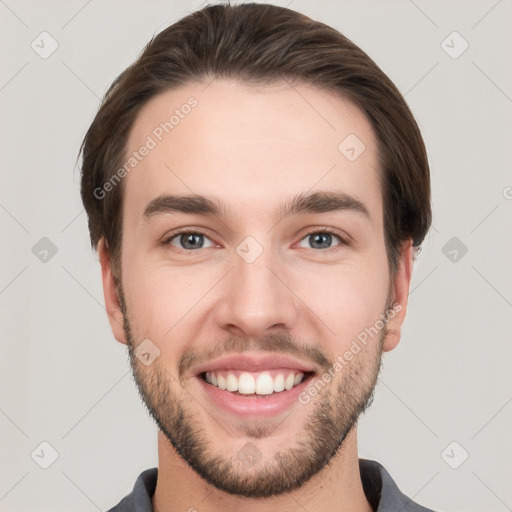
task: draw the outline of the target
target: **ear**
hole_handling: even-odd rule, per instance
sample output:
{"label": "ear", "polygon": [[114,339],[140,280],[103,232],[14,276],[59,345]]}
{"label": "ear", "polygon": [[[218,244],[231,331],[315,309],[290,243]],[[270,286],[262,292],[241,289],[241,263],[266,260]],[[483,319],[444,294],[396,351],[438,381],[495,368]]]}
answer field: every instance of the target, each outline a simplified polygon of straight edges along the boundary
{"label": "ear", "polygon": [[105,304],[109,322],[114,336],[119,343],[127,344],[123,327],[124,321],[114,278],[112,272],[110,254],[103,237],[98,244],[98,252],[102,273],[103,290],[104,294]]}
{"label": "ear", "polygon": [[387,352],[395,348],[399,343],[401,336],[401,329],[405,319],[408,301],[408,297],[413,265],[413,252],[412,239],[403,243],[397,263],[398,267],[396,276],[391,284],[392,299],[391,312],[389,316],[387,327],[389,333],[384,342],[383,347],[383,351]]}

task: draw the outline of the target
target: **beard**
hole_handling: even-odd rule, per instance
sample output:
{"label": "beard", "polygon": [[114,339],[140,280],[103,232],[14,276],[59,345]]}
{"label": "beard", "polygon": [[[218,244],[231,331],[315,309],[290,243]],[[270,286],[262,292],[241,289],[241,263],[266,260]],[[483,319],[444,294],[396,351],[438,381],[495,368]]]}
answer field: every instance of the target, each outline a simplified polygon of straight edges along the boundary
{"label": "beard", "polygon": [[[205,357],[205,350],[188,351],[178,361],[179,379],[156,361],[145,367],[134,354],[137,347],[129,320],[122,288],[118,284],[118,293],[124,320],[124,330],[128,346],[130,362],[137,387],[142,400],[161,431],[184,461],[209,484],[224,492],[249,498],[262,498],[279,495],[299,488],[329,465],[340,450],[346,437],[356,425],[359,417],[372,403],[377,380],[382,364],[382,347],[388,332],[385,324],[378,337],[366,347],[368,354],[359,353],[329,382],[307,406],[310,410],[302,429],[297,435],[295,445],[277,451],[265,459],[255,440],[267,438],[286,418],[277,423],[270,421],[246,421],[239,431],[248,442],[235,454],[228,453],[234,443],[223,446],[210,438],[208,425],[198,424],[199,414],[193,410],[200,407],[198,400],[191,395],[181,375],[197,360],[210,360],[216,355],[238,353],[252,349],[302,356],[304,360],[313,359],[326,371],[335,364],[315,347],[301,347],[286,333],[268,335],[257,344],[249,343],[242,338],[228,338]],[[292,420],[290,424],[295,428],[297,423]],[[299,403],[294,407],[306,407]],[[241,439],[233,436],[233,442]],[[385,311],[389,310],[389,299]]]}

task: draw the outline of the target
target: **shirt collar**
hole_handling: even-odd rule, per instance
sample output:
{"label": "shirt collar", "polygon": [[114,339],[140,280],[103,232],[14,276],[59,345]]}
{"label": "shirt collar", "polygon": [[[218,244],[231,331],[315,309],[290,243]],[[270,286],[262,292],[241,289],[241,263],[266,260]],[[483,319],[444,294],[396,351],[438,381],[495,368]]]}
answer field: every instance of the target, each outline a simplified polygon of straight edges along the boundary
{"label": "shirt collar", "polygon": [[[434,512],[415,503],[401,492],[387,470],[378,462],[367,459],[359,459],[361,478],[365,494],[375,512]],[[124,498],[116,507],[112,508],[109,512],[153,512],[151,500],[156,488],[158,469],[155,467],[142,472],[136,480],[132,493]]]}

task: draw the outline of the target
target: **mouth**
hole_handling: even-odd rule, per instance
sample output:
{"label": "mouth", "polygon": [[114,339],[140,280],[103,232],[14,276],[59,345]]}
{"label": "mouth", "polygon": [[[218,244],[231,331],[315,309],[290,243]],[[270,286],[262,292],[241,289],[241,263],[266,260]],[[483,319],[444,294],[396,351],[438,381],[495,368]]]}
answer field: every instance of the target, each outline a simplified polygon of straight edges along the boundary
{"label": "mouth", "polygon": [[221,390],[224,390],[236,395],[243,396],[248,396],[265,397],[293,389],[314,375],[313,371],[305,372],[289,369],[274,369],[260,372],[250,372],[238,370],[232,370],[208,371],[200,373],[199,376],[204,382]]}
{"label": "mouth", "polygon": [[240,418],[249,419],[271,417],[282,413],[295,406],[300,404],[298,397],[307,387],[317,372],[311,366],[289,358],[271,355],[267,356],[242,354],[222,359],[196,369],[194,373],[197,381],[209,405]]}

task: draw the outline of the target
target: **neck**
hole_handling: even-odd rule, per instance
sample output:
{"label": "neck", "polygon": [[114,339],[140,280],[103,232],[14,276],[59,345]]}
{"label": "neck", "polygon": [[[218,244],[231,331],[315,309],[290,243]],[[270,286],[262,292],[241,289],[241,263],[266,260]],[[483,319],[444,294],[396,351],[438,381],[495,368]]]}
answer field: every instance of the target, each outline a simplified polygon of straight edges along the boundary
{"label": "neck", "polygon": [[170,443],[160,431],[158,435],[158,447],[159,461],[157,485],[152,501],[154,512],[173,512],[180,511],[201,512],[205,510],[212,512],[234,512],[242,509],[246,512],[286,512],[301,509],[310,512],[323,512],[327,510],[341,512],[372,512],[372,508],[368,502],[364,493],[360,476],[357,446],[357,435],[354,427],[348,435],[339,451],[331,460],[329,465],[298,489],[275,497],[255,499],[228,494],[215,488],[200,477],[176,452]]}

